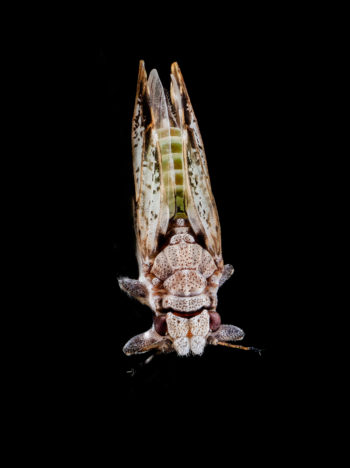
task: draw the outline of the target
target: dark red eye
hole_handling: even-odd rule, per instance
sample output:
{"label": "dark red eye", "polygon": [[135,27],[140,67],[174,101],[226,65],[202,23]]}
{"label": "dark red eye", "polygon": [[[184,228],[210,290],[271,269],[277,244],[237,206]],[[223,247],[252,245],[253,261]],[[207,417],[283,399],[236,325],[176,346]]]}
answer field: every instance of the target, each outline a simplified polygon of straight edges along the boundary
{"label": "dark red eye", "polygon": [[155,329],[158,334],[163,336],[166,335],[167,332],[166,315],[162,315],[160,316],[155,316],[153,320],[154,320],[154,325]]}
{"label": "dark red eye", "polygon": [[210,329],[213,331],[215,331],[220,327],[221,323],[221,318],[218,312],[214,311],[213,312],[209,312],[210,318]]}

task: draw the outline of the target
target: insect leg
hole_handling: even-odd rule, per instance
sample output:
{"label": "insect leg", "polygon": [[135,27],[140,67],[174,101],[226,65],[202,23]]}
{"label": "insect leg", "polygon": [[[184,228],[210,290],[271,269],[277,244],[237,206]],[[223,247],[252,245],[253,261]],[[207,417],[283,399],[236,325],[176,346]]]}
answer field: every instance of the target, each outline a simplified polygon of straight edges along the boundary
{"label": "insect leg", "polygon": [[231,276],[233,274],[234,270],[233,266],[229,264],[224,265],[224,269],[221,277],[219,283],[219,287],[223,285]]}
{"label": "insect leg", "polygon": [[119,278],[118,281],[120,288],[129,294],[137,299],[144,299],[147,297],[148,293],[147,289],[143,283],[138,280],[134,280],[129,278]]}
{"label": "insect leg", "polygon": [[165,352],[170,351],[171,343],[167,338],[158,334],[155,330],[152,328],[145,332],[135,336],[128,341],[123,348],[123,352],[127,355],[138,354],[144,353],[152,349],[160,349]]}
{"label": "insect leg", "polygon": [[217,341],[217,345],[220,345],[228,347],[240,349],[242,350],[253,351],[257,352],[261,355],[262,350],[254,347],[247,347],[243,346],[219,341],[218,343]]}
{"label": "insect leg", "polygon": [[220,341],[237,341],[243,339],[245,334],[243,330],[233,325],[221,325],[216,331],[211,333],[208,338],[210,344],[216,345]]}
{"label": "insect leg", "polygon": [[248,347],[240,345],[228,343],[226,342],[231,341],[238,341],[243,339],[245,334],[241,329],[235,326],[231,325],[221,325],[218,330],[210,334],[207,340],[208,344],[225,346],[228,347],[257,352],[260,354],[262,350],[254,347]]}

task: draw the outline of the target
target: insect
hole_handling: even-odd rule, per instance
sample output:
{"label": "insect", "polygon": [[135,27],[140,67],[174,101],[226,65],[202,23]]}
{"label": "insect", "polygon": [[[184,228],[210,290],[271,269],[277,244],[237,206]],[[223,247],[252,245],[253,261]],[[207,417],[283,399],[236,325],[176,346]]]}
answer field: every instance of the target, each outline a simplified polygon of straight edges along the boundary
{"label": "insect", "polygon": [[135,189],[134,214],[139,272],[138,280],[123,277],[118,280],[121,289],[153,310],[153,324],[149,330],[130,339],[123,348],[124,354],[131,355],[150,351],[167,352],[176,351],[179,356],[201,355],[207,344],[227,346],[249,350],[257,348],[240,346],[229,342],[243,339],[245,333],[237,326],[222,324],[217,308],[217,291],[233,273],[233,266],[223,264],[219,217],[211,187],[204,148],[198,125],[180,69],[176,62],[171,65],[170,97],[164,89],[157,72],[154,68],[147,79],[144,61],[140,60],[137,90],[132,126],[132,146]]}

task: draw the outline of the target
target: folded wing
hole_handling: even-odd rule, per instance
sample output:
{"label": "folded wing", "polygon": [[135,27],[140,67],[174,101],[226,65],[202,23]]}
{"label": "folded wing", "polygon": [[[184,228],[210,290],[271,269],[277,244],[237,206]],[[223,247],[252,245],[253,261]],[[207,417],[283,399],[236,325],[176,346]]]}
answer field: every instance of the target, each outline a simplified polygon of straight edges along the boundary
{"label": "folded wing", "polygon": [[187,212],[188,217],[192,227],[195,232],[204,234],[206,245],[208,250],[214,258],[218,266],[222,266],[221,233],[219,219],[215,201],[212,192],[204,147],[198,125],[184,81],[178,64],[174,62],[171,68],[171,96],[173,105],[176,110],[177,123],[182,127],[184,146],[184,157],[186,178],[185,185]]}
{"label": "folded wing", "polygon": [[[162,119],[162,114],[153,112],[148,82],[144,62],[140,61],[136,98],[132,126],[132,142],[135,191],[134,216],[139,262],[143,267],[147,267],[157,252],[159,233],[166,233],[169,217],[169,211],[166,201],[166,196],[161,180],[161,157],[155,125],[155,119]],[[158,95],[153,94],[152,100]]]}

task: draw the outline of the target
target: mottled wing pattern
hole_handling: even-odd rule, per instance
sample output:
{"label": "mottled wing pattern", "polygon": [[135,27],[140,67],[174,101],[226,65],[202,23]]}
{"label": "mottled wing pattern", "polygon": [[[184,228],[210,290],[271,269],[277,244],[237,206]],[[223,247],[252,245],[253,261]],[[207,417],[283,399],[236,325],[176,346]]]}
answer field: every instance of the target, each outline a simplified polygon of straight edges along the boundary
{"label": "mottled wing pattern", "polygon": [[161,159],[157,136],[154,126],[154,120],[151,107],[147,77],[143,61],[140,61],[138,83],[132,127],[132,137],[133,159],[135,186],[135,197],[134,212],[138,254],[141,265],[147,266],[157,252],[157,243],[159,232],[166,232],[168,220],[167,206],[164,202],[165,197],[161,182]]}
{"label": "mottled wing pattern", "polygon": [[204,234],[206,245],[208,250],[217,262],[218,266],[222,264],[221,235],[219,219],[215,201],[212,193],[205,152],[204,147],[198,125],[180,69],[176,61],[171,68],[172,73],[171,94],[173,105],[177,112],[177,117],[183,131],[184,148],[187,179],[185,186],[187,206],[187,213],[192,227],[196,233],[200,232]]}
{"label": "mottled wing pattern", "polygon": [[145,145],[145,133],[146,127],[151,124],[152,119],[147,101],[148,97],[147,82],[147,76],[143,60],[140,62],[135,104],[132,125],[132,145],[133,163],[135,187],[135,201],[138,202],[140,191],[141,171],[142,157]]}

